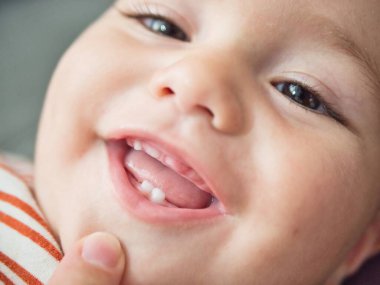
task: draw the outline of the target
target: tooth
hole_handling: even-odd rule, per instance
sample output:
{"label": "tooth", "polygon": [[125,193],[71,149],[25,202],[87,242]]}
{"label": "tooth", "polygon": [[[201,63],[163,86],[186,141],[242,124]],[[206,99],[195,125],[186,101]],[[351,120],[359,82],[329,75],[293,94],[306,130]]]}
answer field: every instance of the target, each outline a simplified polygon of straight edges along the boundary
{"label": "tooth", "polygon": [[140,184],[139,190],[144,193],[149,194],[151,193],[154,188],[154,187],[149,181],[145,180]]}
{"label": "tooth", "polygon": [[154,158],[158,159],[160,155],[160,153],[157,149],[150,147],[152,146],[144,145],[144,149],[147,154]]}
{"label": "tooth", "polygon": [[185,175],[188,179],[192,180],[192,181],[197,183],[202,182],[202,178],[193,170],[192,169],[185,174]]}
{"label": "tooth", "polygon": [[165,200],[165,194],[162,190],[158,188],[154,188],[150,194],[150,201],[157,204],[162,204]]}
{"label": "tooth", "polygon": [[169,167],[181,173],[184,173],[190,169],[189,167],[185,165],[173,158],[168,156],[167,155],[164,159],[164,163]]}
{"label": "tooth", "polygon": [[134,149],[138,151],[142,150],[142,145],[140,141],[136,140],[135,139],[133,146]]}
{"label": "tooth", "polygon": [[208,186],[204,183],[203,182],[199,184],[196,184],[197,187],[205,191],[209,190],[208,189]]}
{"label": "tooth", "polygon": [[131,147],[133,147],[133,145],[131,139],[126,139],[126,144]]}

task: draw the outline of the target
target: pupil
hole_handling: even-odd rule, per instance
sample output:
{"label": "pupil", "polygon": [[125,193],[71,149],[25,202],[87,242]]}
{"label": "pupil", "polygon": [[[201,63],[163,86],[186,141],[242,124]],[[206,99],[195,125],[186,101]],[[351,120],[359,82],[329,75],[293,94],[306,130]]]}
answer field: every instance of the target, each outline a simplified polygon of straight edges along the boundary
{"label": "pupil", "polygon": [[166,33],[168,30],[168,28],[162,21],[156,20],[153,24],[152,28],[156,31],[160,31],[164,33]]}
{"label": "pupil", "polygon": [[189,40],[184,32],[178,27],[174,24],[167,20],[163,19],[158,19],[154,17],[143,16],[139,19],[142,24],[150,31],[158,34],[164,36],[170,37],[181,41],[185,41],[188,42]]}
{"label": "pupil", "polygon": [[294,99],[298,101],[302,101],[303,99],[303,92],[302,87],[298,86],[300,85],[290,84],[289,87],[288,87],[291,94],[294,98]]}
{"label": "pupil", "polygon": [[319,99],[303,87],[295,83],[283,82],[276,85],[276,89],[290,98],[296,102],[310,109],[317,110],[322,104]]}

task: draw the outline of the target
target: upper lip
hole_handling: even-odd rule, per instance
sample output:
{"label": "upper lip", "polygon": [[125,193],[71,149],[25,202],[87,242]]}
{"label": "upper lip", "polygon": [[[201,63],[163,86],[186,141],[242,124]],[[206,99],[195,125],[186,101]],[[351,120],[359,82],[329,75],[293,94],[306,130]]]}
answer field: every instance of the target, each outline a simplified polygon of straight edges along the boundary
{"label": "upper lip", "polygon": [[217,190],[212,181],[206,170],[199,161],[196,160],[194,155],[190,155],[187,151],[176,146],[166,140],[160,138],[156,136],[146,132],[126,131],[121,132],[116,132],[107,136],[107,140],[123,140],[134,139],[143,141],[153,145],[160,151],[166,154],[174,157],[178,159],[195,171],[201,178],[205,183],[207,187],[207,191],[212,195],[224,206],[223,198]]}

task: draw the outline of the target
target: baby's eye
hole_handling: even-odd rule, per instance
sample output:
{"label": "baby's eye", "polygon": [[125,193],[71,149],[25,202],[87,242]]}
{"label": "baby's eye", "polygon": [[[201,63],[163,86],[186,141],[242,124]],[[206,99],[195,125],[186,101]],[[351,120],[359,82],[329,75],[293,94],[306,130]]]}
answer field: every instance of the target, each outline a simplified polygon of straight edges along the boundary
{"label": "baby's eye", "polygon": [[318,93],[304,86],[299,83],[291,82],[280,82],[278,83],[273,83],[273,86],[280,92],[295,102],[301,105],[306,108],[319,113],[327,113],[327,107],[318,94]]}
{"label": "baby's eye", "polygon": [[175,24],[169,20],[168,20],[161,16],[149,15],[138,15],[136,16],[132,16],[136,19],[147,29],[152,32],[158,34],[178,40],[188,42],[189,38],[183,30]]}
{"label": "baby's eye", "polygon": [[331,104],[327,103],[317,91],[310,87],[308,87],[301,83],[293,81],[286,81],[278,82],[280,81],[272,83],[272,84],[277,90],[294,102],[299,105],[306,109],[313,111],[313,112],[322,114],[332,118],[336,121],[345,126],[348,126],[348,123],[345,117],[340,114]]}

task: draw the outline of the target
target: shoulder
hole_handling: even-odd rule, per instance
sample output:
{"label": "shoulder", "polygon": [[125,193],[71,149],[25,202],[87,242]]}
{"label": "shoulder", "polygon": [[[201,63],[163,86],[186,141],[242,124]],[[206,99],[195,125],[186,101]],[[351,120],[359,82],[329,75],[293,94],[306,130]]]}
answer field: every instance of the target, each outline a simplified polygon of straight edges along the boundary
{"label": "shoulder", "polygon": [[18,157],[0,154],[0,275],[5,276],[15,284],[45,284],[57,265],[62,256],[61,250],[52,233],[34,196],[32,189],[32,167],[30,163]]}
{"label": "shoulder", "polygon": [[[16,156],[2,153],[0,153],[0,201],[4,203],[6,199],[9,205],[11,199],[12,201],[19,200],[26,204],[30,205],[35,211],[39,211],[37,204],[34,198],[32,187],[33,187],[32,166],[27,160]],[[5,213],[5,205],[0,203],[0,210]]]}
{"label": "shoulder", "polygon": [[[5,215],[9,215],[20,220],[20,216],[24,218],[23,223],[28,224],[36,222],[48,231],[50,232],[49,228],[35,198],[33,187],[33,168],[31,162],[19,156],[8,154],[0,153],[0,212],[2,215],[2,219]],[[0,222],[4,223],[4,219]]]}
{"label": "shoulder", "polygon": [[0,169],[5,172],[9,175],[14,177],[20,180],[25,183],[29,187],[33,188],[33,166],[31,162],[24,157],[9,153],[1,152],[0,150]]}
{"label": "shoulder", "polygon": [[[25,159],[23,159],[14,155],[0,153],[0,202],[4,203],[5,201],[9,204],[17,204],[18,207],[21,204],[26,204],[34,210],[39,212],[38,206],[34,198],[32,187],[33,185],[32,172],[32,168],[31,164]],[[2,213],[6,213],[5,209],[7,209],[4,204],[0,204],[0,209]],[[20,202],[15,203],[16,200]]]}

